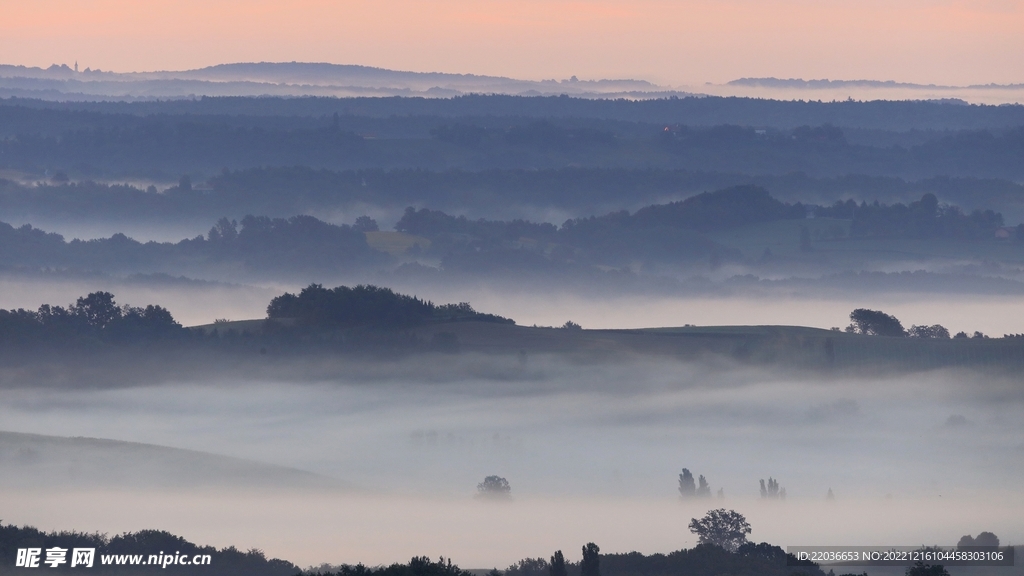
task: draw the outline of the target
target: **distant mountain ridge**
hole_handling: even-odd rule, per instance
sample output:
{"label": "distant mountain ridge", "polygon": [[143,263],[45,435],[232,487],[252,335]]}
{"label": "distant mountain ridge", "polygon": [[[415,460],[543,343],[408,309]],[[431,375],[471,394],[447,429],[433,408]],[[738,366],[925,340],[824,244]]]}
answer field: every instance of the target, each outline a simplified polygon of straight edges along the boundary
{"label": "distant mountain ridge", "polygon": [[86,68],[80,71],[63,64],[44,68],[0,64],[0,95],[52,99],[62,96],[74,99],[107,98],[130,99],[177,98],[199,96],[410,96],[447,97],[474,93],[520,95],[567,95],[587,97],[659,97],[682,94],[643,80],[619,79],[579,80],[574,77],[561,80],[524,80],[505,77],[455,73],[399,71],[359,65],[295,62],[258,62],[221,64],[193,70],[119,73]]}
{"label": "distant mountain ridge", "polygon": [[742,78],[728,82],[727,85],[736,86],[775,88],[819,89],[846,88],[881,88],[890,89],[894,88],[927,89],[933,90],[938,89],[954,90],[969,89],[1019,89],[1024,88],[1024,83],[1008,84],[990,84],[962,86],[908,83],[889,80],[885,81],[861,79],[855,80],[841,80],[815,79],[807,80],[796,78],[785,79],[770,77],[764,78]]}

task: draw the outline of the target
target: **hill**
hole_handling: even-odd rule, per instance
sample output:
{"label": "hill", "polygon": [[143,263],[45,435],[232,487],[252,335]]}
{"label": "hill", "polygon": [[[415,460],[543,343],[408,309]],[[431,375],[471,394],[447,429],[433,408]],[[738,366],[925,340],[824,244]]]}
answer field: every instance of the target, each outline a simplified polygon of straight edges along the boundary
{"label": "hill", "polygon": [[89,69],[79,72],[65,65],[54,65],[47,68],[0,65],[0,95],[33,96],[45,99],[96,100],[151,100],[159,98],[190,98],[198,96],[412,96],[447,97],[471,93],[540,95],[568,94],[595,97],[614,97],[629,94],[641,96],[645,93],[681,93],[640,80],[579,80],[575,79],[535,81],[485,75],[398,71],[366,66],[300,62],[253,62],[222,64],[194,70],[117,73]]}
{"label": "hill", "polygon": [[0,489],[72,489],[77,490],[100,489],[190,489],[201,488],[307,490],[342,490],[352,488],[339,480],[291,468],[203,452],[139,443],[96,438],[66,437],[0,431],[0,461],[4,462],[5,473],[0,478]]}

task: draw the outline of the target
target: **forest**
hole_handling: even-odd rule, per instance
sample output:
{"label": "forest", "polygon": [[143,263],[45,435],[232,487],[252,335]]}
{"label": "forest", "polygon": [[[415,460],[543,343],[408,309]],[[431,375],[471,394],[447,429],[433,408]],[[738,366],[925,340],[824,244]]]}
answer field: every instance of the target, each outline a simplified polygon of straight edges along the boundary
{"label": "forest", "polygon": [[805,227],[800,248],[810,252],[813,240],[874,239],[912,240],[929,239],[967,240],[998,245],[997,232],[1002,231],[1004,243],[1024,246],[1024,225],[1006,228],[1001,214],[990,209],[967,212],[957,206],[941,203],[931,192],[908,204],[858,203],[851,199],[827,206],[782,202],[758,186],[737,186],[695,195],[685,200],[645,206],[633,212],[622,210],[601,215],[566,219],[560,226],[521,219],[505,220],[471,219],[425,208],[407,207],[393,229],[409,238],[410,247],[400,254],[388,253],[368,244],[369,234],[379,231],[375,219],[362,216],[352,224],[332,224],[308,215],[281,218],[247,215],[239,221],[221,217],[205,235],[173,242],[138,242],[121,233],[95,240],[73,240],[26,225],[0,224],[0,264],[14,269],[67,269],[113,273],[168,273],[218,277],[216,271],[241,270],[252,276],[270,278],[299,273],[306,277],[342,275],[377,270],[417,270],[419,260],[432,261],[445,273],[480,275],[502,270],[520,270],[554,277],[578,274],[595,266],[623,268],[633,263],[697,265],[702,262],[745,262],[751,259],[721,240],[723,232],[776,222],[814,223],[818,217],[848,223],[848,228],[819,229],[815,238]]}
{"label": "forest", "polygon": [[824,179],[854,174],[917,180],[937,176],[1019,181],[1023,174],[1019,160],[1024,147],[1019,107],[955,106],[926,102],[777,102],[738,98],[683,98],[637,101],[548,97],[467,96],[449,99],[391,98],[324,99],[227,98],[141,103],[57,103],[10,99],[0,102],[0,169],[73,181],[146,178],[168,183],[187,173],[202,182],[226,170],[296,166],[333,170],[404,169],[450,170],[599,168],[684,170],[727,174],[774,175],[801,173]]}

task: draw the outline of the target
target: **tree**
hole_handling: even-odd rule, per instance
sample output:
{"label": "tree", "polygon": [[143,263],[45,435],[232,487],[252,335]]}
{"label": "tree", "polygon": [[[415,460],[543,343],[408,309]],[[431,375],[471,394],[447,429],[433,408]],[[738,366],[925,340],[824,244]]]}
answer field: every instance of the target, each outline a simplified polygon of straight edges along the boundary
{"label": "tree", "polygon": [[974,540],[974,545],[977,546],[998,547],[1000,543],[999,538],[994,533],[985,531],[978,534]]}
{"label": "tree", "polygon": [[550,566],[548,562],[543,558],[524,558],[517,563],[510,566],[499,576],[549,576]]}
{"label": "tree", "polygon": [[93,326],[100,328],[107,326],[113,320],[120,317],[122,312],[120,308],[115,304],[113,294],[106,292],[93,292],[84,297],[78,298],[74,307],[76,312],[85,317],[88,323]]}
{"label": "tree", "polygon": [[700,475],[698,480],[699,484],[694,495],[699,498],[710,498],[711,494],[711,489],[707,481],[703,475]]}
{"label": "tree", "polygon": [[976,538],[969,535],[962,536],[957,545],[958,550],[968,547],[977,547],[981,546],[988,547],[998,547],[1000,543],[999,539],[993,532],[980,532]]}
{"label": "tree", "polygon": [[379,226],[376,220],[368,216],[363,216],[357,217],[352,228],[360,232],[374,232],[379,231]]}
{"label": "tree", "polygon": [[218,220],[208,233],[207,240],[214,243],[221,242],[230,244],[236,241],[238,237],[238,222],[235,220],[229,220],[225,217]]}
{"label": "tree", "polygon": [[766,485],[765,480],[761,479],[760,482],[760,493],[762,499],[785,499],[785,489],[780,487],[779,482],[770,476]]}
{"label": "tree", "polygon": [[600,576],[599,563],[599,548],[596,544],[591,542],[582,547],[583,557],[580,565],[581,571],[581,576]]}
{"label": "tree", "polygon": [[551,558],[549,568],[550,576],[567,576],[567,570],[563,554],[561,550],[557,550]]}
{"label": "tree", "polygon": [[908,336],[916,338],[933,338],[950,339],[950,334],[948,329],[938,324],[930,326],[922,325],[912,325],[908,332]]}
{"label": "tree", "polygon": [[897,318],[880,311],[865,309],[855,309],[850,315],[852,331],[867,335],[871,335],[901,337],[907,334],[901,323]]}
{"label": "tree", "polygon": [[511,498],[511,490],[509,482],[505,478],[494,475],[485,477],[484,481],[477,485],[478,493],[479,497],[499,500]]}
{"label": "tree", "polygon": [[746,542],[746,535],[753,531],[743,515],[735,511],[723,509],[710,510],[701,520],[692,519],[689,525],[690,531],[698,535],[698,544],[703,544],[717,546],[731,552],[735,551]]}
{"label": "tree", "polygon": [[691,498],[695,496],[696,492],[696,485],[692,473],[687,468],[683,468],[682,472],[679,476],[679,485],[678,489],[682,498]]}

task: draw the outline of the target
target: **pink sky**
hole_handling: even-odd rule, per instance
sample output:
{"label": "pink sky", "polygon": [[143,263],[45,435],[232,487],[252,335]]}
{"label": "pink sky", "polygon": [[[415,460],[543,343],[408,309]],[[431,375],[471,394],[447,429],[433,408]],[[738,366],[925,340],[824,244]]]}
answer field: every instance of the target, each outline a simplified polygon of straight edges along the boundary
{"label": "pink sky", "polygon": [[458,72],[510,76],[528,79],[634,77],[677,86],[755,76],[849,79],[869,78],[924,83],[956,84],[1024,82],[1024,0],[431,0],[0,0],[0,63],[45,66],[57,62],[118,71],[184,69],[237,61],[311,61],[369,65],[402,70]]}

